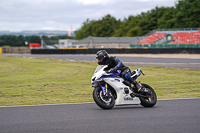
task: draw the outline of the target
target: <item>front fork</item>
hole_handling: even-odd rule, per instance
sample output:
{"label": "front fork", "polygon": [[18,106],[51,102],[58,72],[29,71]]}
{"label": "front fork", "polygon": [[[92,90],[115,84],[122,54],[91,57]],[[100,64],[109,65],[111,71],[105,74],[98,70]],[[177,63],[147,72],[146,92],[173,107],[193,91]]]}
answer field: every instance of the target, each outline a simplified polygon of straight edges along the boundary
{"label": "front fork", "polygon": [[107,88],[107,84],[105,82],[105,86],[99,85],[101,88],[103,92],[104,97],[108,92]]}

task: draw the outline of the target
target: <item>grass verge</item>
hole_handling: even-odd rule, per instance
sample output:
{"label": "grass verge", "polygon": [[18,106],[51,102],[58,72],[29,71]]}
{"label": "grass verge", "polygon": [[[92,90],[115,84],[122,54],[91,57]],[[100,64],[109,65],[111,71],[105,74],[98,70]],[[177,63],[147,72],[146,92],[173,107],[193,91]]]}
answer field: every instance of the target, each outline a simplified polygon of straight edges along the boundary
{"label": "grass verge", "polygon": [[[97,65],[97,63],[88,62],[72,61],[67,61],[55,59],[30,58],[30,57],[25,58],[21,57],[0,56],[0,106],[30,105],[43,104],[73,103],[88,102],[93,102],[92,93],[93,89],[91,86],[90,80]],[[200,97],[200,71],[196,69],[187,69],[169,68],[154,66],[145,66],[140,68],[142,69],[146,76],[141,76],[137,80],[148,84],[154,88],[156,92],[159,99],[178,98],[183,98]],[[128,66],[133,70],[139,68],[136,66]]]}

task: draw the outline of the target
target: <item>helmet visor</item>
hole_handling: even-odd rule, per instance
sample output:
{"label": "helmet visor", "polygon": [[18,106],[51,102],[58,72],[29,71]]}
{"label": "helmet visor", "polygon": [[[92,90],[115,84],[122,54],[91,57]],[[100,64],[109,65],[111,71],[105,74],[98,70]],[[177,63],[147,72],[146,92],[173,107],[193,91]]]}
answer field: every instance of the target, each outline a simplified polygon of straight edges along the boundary
{"label": "helmet visor", "polygon": [[104,57],[103,56],[100,56],[96,57],[96,59],[99,63],[100,62],[102,61]]}

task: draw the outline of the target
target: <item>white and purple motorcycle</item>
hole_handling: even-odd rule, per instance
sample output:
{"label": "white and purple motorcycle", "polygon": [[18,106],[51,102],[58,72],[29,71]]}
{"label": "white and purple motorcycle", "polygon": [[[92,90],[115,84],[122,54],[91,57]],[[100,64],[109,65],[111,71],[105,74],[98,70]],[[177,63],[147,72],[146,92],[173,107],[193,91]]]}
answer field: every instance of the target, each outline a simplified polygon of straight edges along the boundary
{"label": "white and purple motorcycle", "polygon": [[[115,106],[120,105],[138,105],[140,104],[145,107],[152,107],[156,104],[157,100],[157,97],[155,91],[149,85],[142,83],[141,83],[143,87],[145,87],[150,93],[147,94],[143,93],[141,94],[134,91],[133,87],[130,86],[130,82],[126,81],[118,75],[122,75],[120,70],[118,70],[114,73],[107,73],[106,69],[108,65],[98,65],[91,79],[92,87],[94,88],[93,93],[93,98],[95,102],[100,108],[105,109],[111,109]],[[141,74],[143,74],[141,69],[140,68],[135,70],[130,74],[133,79],[137,79]]]}

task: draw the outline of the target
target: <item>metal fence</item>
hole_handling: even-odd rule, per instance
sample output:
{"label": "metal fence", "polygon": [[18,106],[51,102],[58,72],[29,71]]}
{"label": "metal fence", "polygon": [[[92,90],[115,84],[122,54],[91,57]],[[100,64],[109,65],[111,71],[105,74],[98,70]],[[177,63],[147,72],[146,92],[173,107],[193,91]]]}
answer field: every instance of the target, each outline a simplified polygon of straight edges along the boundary
{"label": "metal fence", "polygon": [[2,53],[22,53],[20,54],[26,53],[30,53],[31,51],[29,47],[1,47],[2,51]]}
{"label": "metal fence", "polygon": [[171,28],[173,29],[168,28],[164,29],[165,28],[161,29],[157,29],[153,30],[153,32],[162,31],[174,31],[172,32],[177,31],[185,31],[185,32],[189,31],[193,31],[200,30],[200,28]]}

